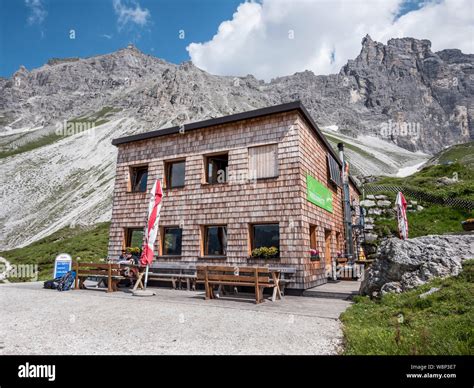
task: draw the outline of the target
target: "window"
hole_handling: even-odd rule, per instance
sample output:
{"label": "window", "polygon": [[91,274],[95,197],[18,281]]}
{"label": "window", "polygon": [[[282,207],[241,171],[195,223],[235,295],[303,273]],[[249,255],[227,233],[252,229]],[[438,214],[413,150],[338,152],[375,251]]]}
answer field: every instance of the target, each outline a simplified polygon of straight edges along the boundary
{"label": "window", "polygon": [[185,160],[180,160],[182,161],[165,162],[166,184],[166,188],[173,188],[184,187],[185,183]]}
{"label": "window", "polygon": [[256,179],[276,177],[279,175],[278,162],[278,144],[268,145],[248,148],[249,156],[249,177],[252,179]]}
{"label": "window", "polygon": [[131,184],[130,189],[131,192],[146,192],[147,187],[148,167],[146,166],[141,166],[137,167],[130,167],[130,180]]}
{"label": "window", "polygon": [[342,185],[341,171],[340,167],[338,163],[334,158],[333,156],[328,153],[327,156],[329,169],[330,181],[337,185],[341,187]]}
{"label": "window", "polygon": [[205,157],[206,172],[206,182],[212,184],[221,183],[225,183],[227,180],[228,156],[226,152],[225,154],[214,155],[210,155]]}
{"label": "window", "polygon": [[310,225],[310,249],[313,250],[318,250],[317,243],[317,226],[313,225]]}
{"label": "window", "polygon": [[181,255],[182,239],[182,229],[178,227],[163,227],[162,244],[162,255],[167,256],[177,256]]}
{"label": "window", "polygon": [[204,256],[210,256],[214,255],[217,256],[225,256],[227,247],[227,230],[226,226],[204,226]]}
{"label": "window", "polygon": [[142,228],[127,228],[125,231],[125,247],[137,247],[142,248],[144,237],[144,229]]}
{"label": "window", "polygon": [[272,247],[276,247],[279,251],[280,243],[279,224],[255,224],[251,226],[251,249],[253,250],[257,248],[265,247],[269,248]]}

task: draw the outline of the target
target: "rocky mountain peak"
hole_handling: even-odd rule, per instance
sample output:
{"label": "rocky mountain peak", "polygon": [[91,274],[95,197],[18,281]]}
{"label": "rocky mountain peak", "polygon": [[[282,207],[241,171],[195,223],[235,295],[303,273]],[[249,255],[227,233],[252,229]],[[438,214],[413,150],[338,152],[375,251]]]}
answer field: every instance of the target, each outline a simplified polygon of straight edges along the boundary
{"label": "rocky mountain peak", "polygon": [[77,57],[73,57],[69,58],[52,58],[47,61],[47,65],[52,66],[58,65],[59,64],[75,62],[81,60]]}
{"label": "rocky mountain peak", "polygon": [[415,151],[436,152],[445,145],[468,141],[474,137],[472,126],[472,98],[474,86],[470,74],[474,73],[474,56],[462,54],[459,50],[444,50],[436,54],[431,52],[431,42],[410,38],[390,39],[386,45],[373,40],[368,33],[362,40],[360,54],[344,66],[338,74],[323,76],[304,71],[274,79],[267,83],[256,80],[253,76],[239,77],[210,75],[189,61],[176,65],[144,53],[132,44],[112,53],[86,58],[51,59],[47,65],[29,72],[21,67],[13,76],[26,79],[21,88],[12,81],[0,83],[0,112],[12,122],[16,119],[15,126],[37,126],[39,122],[47,124],[62,118],[77,117],[101,106],[110,106],[130,110],[127,114],[132,117],[139,117],[156,128],[163,124],[173,123],[184,112],[188,120],[204,118],[209,114],[220,115],[301,99],[320,126],[337,126],[341,132],[354,136],[365,133],[380,136],[382,126],[390,122],[415,125],[419,128],[418,136],[408,137],[394,136],[386,139],[405,148]]}
{"label": "rocky mountain peak", "polygon": [[81,59],[53,59],[47,64],[30,72],[22,66],[9,80],[0,79],[0,151],[10,152],[57,132],[56,124],[65,122],[94,123],[93,136],[74,134],[53,142],[3,159],[0,181],[7,207],[0,208],[0,249],[4,240],[11,246],[36,240],[79,219],[92,223],[109,219],[115,170],[116,150],[111,144],[111,139],[125,135],[201,120],[297,100],[301,100],[320,128],[331,128],[331,134],[348,144],[356,144],[353,150],[348,147],[347,156],[360,175],[395,174],[399,168],[418,164],[424,160],[416,150],[433,153],[448,145],[473,140],[474,57],[452,49],[432,54],[429,42],[410,38],[390,40],[386,46],[367,35],[363,40],[360,54],[344,66],[339,74],[316,75],[309,70],[263,82],[250,75],[241,77],[211,75],[189,62],[176,65],[144,53],[132,46],[107,54]]}
{"label": "rocky mountain peak", "polygon": [[403,38],[395,38],[388,40],[387,45],[390,49],[400,50],[401,52],[415,54],[431,54],[431,43],[429,40],[423,39],[422,40],[408,37]]}
{"label": "rocky mountain peak", "polygon": [[19,69],[15,72],[13,77],[24,74],[26,75],[30,73],[29,72],[25,66],[24,65],[20,65]]}
{"label": "rocky mountain peak", "polygon": [[362,41],[362,46],[361,51],[359,55],[354,61],[361,64],[364,66],[368,66],[372,63],[379,63],[383,60],[384,56],[384,50],[385,46],[381,43],[375,41],[367,34]]}

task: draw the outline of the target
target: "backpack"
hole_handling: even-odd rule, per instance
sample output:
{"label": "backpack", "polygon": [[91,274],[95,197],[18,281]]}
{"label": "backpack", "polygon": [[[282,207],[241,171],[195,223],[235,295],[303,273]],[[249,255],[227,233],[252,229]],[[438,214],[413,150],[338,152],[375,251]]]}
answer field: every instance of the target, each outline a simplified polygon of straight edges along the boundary
{"label": "backpack", "polygon": [[43,283],[43,287],[46,289],[57,289],[58,284],[61,278],[62,277],[60,277],[50,280],[48,280]]}
{"label": "backpack", "polygon": [[70,271],[61,277],[61,278],[58,283],[57,288],[58,291],[66,291],[70,290],[74,282],[76,276],[76,272],[74,271]]}

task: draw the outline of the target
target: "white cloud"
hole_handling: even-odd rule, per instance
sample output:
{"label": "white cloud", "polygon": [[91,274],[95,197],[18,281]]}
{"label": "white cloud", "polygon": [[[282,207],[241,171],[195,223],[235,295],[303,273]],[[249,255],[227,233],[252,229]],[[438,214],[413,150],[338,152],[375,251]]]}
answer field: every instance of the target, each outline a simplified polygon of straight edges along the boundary
{"label": "white cloud", "polygon": [[45,19],[47,15],[47,11],[45,9],[44,5],[41,0],[25,0],[25,4],[29,11],[29,15],[28,16],[27,21],[29,25],[35,25],[33,24],[41,25]]}
{"label": "white cloud", "polygon": [[147,8],[142,9],[138,2],[132,0],[126,4],[120,0],[113,0],[113,5],[115,13],[117,16],[117,21],[119,29],[123,28],[127,24],[137,25],[141,27],[145,26],[149,23],[151,15]]}
{"label": "white cloud", "polygon": [[412,11],[398,18],[396,17],[405,0],[364,1],[332,0],[296,0],[289,2],[282,0],[264,0],[260,3],[248,2],[239,5],[232,19],[221,23],[215,36],[209,41],[202,43],[191,43],[187,48],[192,61],[199,67],[214,74],[227,75],[241,75],[252,74],[259,78],[268,80],[272,77],[291,74],[298,71],[311,70],[317,74],[337,73],[347,60],[359,55],[361,39],[368,33],[373,39],[385,43],[390,38],[408,36],[421,39],[431,39],[434,50],[449,48],[459,48],[468,53],[474,52],[474,14],[472,0],[445,0],[423,3],[420,9]]}

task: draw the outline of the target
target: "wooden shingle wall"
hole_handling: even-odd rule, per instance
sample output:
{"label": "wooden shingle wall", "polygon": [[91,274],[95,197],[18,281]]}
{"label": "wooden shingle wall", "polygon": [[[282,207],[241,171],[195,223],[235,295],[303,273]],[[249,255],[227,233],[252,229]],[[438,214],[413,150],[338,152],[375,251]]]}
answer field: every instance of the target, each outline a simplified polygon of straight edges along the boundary
{"label": "wooden shingle wall", "polygon": [[[325,281],[325,274],[322,265],[309,261],[309,224],[318,224],[318,240],[324,242],[324,227],[334,231],[333,252],[336,252],[336,231],[343,232],[340,189],[334,191],[334,215],[306,201],[306,173],[308,172],[322,182],[327,182],[326,150],[296,110],[255,119],[119,145],[109,245],[109,257],[118,257],[123,246],[125,228],[145,226],[149,194],[128,192],[129,166],[148,164],[149,171],[147,192],[149,192],[156,178],[163,179],[164,161],[186,158],[185,187],[166,190],[162,203],[160,227],[180,225],[183,229],[182,257],[159,258],[160,261],[236,264],[273,264],[298,268],[293,282],[289,287],[302,289]],[[249,224],[263,222],[280,223],[280,258],[269,260],[249,258]],[[248,182],[248,147],[273,143],[278,143],[279,177]],[[214,259],[200,258],[201,236],[201,225],[227,225],[227,259]],[[210,185],[204,183],[204,155],[221,151],[229,152],[229,169],[230,183]]]}

